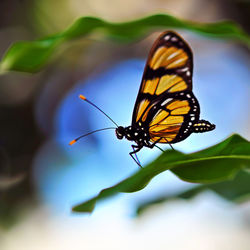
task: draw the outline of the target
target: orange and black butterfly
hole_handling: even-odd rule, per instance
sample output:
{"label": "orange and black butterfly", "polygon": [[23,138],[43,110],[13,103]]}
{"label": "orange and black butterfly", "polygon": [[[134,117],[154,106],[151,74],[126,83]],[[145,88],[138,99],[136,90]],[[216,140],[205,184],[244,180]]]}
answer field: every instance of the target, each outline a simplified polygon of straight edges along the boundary
{"label": "orange and black butterfly", "polygon": [[[125,127],[119,126],[108,116],[94,104],[81,95],[81,98],[97,108],[102,112],[117,126],[116,131],[116,135],[118,139],[125,138],[130,141],[134,141],[136,145],[132,145],[133,150],[130,154],[139,166],[141,166],[136,154],[139,151],[144,147],[153,148],[158,143],[171,144],[179,142],[187,138],[192,133],[199,133],[214,130],[216,126],[205,120],[199,120],[200,110],[199,104],[192,91],[193,57],[191,49],[185,41],[178,35],[172,31],[162,33],[155,42],[149,54],[144,71],[141,84],[134,108],[131,126]],[[72,144],[84,136],[82,136],[69,143]]]}

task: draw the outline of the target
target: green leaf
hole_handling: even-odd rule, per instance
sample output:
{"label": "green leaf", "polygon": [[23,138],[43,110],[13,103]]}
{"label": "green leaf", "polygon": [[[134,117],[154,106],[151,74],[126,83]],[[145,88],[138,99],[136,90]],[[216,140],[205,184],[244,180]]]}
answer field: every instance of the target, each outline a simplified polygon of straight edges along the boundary
{"label": "green leaf", "polygon": [[164,171],[170,170],[176,174],[180,178],[190,182],[199,183],[209,183],[232,179],[239,170],[243,169],[250,168],[250,143],[239,135],[235,134],[218,144],[204,150],[190,154],[184,154],[180,152],[168,150],[150,164],[137,172],[128,178],[109,188],[103,190],[95,197],[74,207],[72,211],[81,212],[92,212],[95,206],[96,202],[114,195],[121,192],[125,193],[138,191],[144,188],[150,181],[154,177]]}
{"label": "green leaf", "polygon": [[250,157],[250,143],[238,135],[233,135],[224,141],[216,145],[201,151],[188,155],[191,159],[184,162],[185,168],[181,164],[170,170],[180,178],[186,181],[192,182],[203,183],[207,183],[213,181],[220,181],[225,179],[225,175],[228,178],[233,177],[238,170],[241,169],[247,168],[249,163]]}
{"label": "green leaf", "polygon": [[144,211],[153,205],[171,201],[177,199],[191,199],[202,192],[206,190],[210,190],[214,192],[223,198],[230,201],[234,202],[245,201],[245,199],[250,197],[250,173],[244,171],[240,171],[233,180],[226,181],[217,183],[200,185],[183,192],[177,194],[171,195],[165,195],[152,200],[146,202],[138,206],[136,213],[137,215],[141,215]]}
{"label": "green leaf", "polygon": [[200,23],[183,20],[167,14],[156,14],[128,22],[118,23],[113,23],[94,17],[82,17],[77,20],[67,29],[61,32],[40,40],[30,41],[22,41],[13,43],[4,55],[0,64],[0,70],[3,72],[13,70],[25,72],[36,72],[46,65],[57,48],[62,44],[68,41],[86,36],[91,33],[98,32],[113,40],[121,42],[130,42],[136,39],[141,38],[151,31],[154,30],[174,28],[190,30],[205,35],[220,38],[227,38],[237,40],[242,42],[249,46],[250,44],[250,36],[242,30],[240,26],[231,21],[224,21],[213,23]]}

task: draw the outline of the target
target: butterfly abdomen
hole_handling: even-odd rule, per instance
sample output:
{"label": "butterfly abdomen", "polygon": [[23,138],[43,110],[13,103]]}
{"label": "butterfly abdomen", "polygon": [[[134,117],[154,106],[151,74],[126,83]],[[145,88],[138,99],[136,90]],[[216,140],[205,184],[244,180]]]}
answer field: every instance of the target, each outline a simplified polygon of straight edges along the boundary
{"label": "butterfly abdomen", "polygon": [[199,122],[195,123],[193,126],[193,132],[196,133],[200,133],[210,131],[215,129],[215,125],[210,123],[209,121],[203,120],[199,120]]}

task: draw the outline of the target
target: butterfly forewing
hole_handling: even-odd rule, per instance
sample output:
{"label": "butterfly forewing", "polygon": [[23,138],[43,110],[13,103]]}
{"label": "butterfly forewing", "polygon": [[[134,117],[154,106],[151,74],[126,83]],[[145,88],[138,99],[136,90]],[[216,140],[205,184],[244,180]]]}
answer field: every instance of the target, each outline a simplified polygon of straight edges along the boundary
{"label": "butterfly forewing", "polygon": [[161,95],[164,95],[169,92],[172,93],[179,91],[192,90],[192,83],[193,61],[191,49],[187,44],[180,36],[173,32],[165,32],[155,42],[151,50],[145,67],[141,85],[137,98],[133,114],[132,123],[138,122],[143,112],[142,108],[146,108],[145,105],[141,106],[141,102],[145,100],[148,105],[151,103]]}

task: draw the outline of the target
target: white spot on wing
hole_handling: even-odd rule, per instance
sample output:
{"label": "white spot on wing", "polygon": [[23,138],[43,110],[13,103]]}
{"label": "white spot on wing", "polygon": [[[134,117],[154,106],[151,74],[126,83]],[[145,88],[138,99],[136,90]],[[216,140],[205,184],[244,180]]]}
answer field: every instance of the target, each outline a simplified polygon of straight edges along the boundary
{"label": "white spot on wing", "polygon": [[180,50],[178,51],[177,49],[177,51],[173,53],[169,56],[168,56],[167,60],[169,60],[174,57],[178,55],[179,53],[180,55]]}
{"label": "white spot on wing", "polygon": [[173,98],[169,98],[165,100],[161,105],[162,106],[164,106],[169,102],[173,100]]}
{"label": "white spot on wing", "polygon": [[178,64],[185,60],[185,58],[181,58],[173,62],[173,64]]}
{"label": "white spot on wing", "polygon": [[155,115],[152,120],[154,120],[162,110],[159,110]]}
{"label": "white spot on wing", "polygon": [[184,72],[188,70],[190,68],[186,67],[182,69],[179,71],[183,71]]}
{"label": "white spot on wing", "polygon": [[169,40],[170,36],[168,35],[166,36],[165,36],[164,40],[167,40],[165,41]]}

